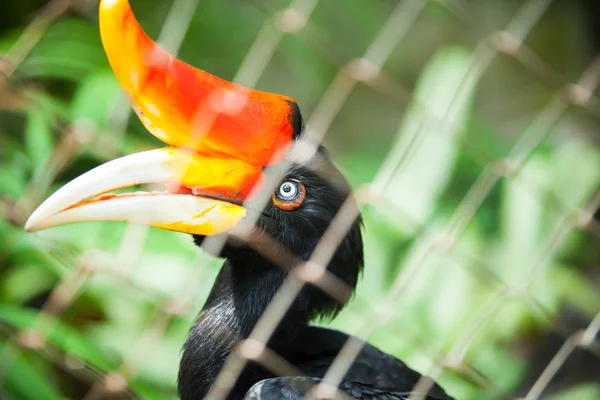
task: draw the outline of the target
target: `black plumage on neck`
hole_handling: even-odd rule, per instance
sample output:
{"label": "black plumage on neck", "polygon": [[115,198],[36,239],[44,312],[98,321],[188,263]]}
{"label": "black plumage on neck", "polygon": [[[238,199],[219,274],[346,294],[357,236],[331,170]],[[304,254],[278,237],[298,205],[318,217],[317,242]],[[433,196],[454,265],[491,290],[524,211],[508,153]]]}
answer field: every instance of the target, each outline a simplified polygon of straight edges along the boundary
{"label": "black plumage on neck", "polygon": [[[245,244],[229,242],[219,255],[226,259],[204,306],[197,318],[185,343],[178,379],[179,392],[183,400],[202,398],[209,390],[220,370],[237,344],[248,336],[288,274],[286,268],[275,265],[253,248]],[[315,172],[299,166],[293,166],[287,175],[302,182],[306,186],[307,196],[301,207],[292,211],[282,211],[270,203],[264,210],[264,216],[258,222],[259,228],[269,234],[278,243],[290,250],[298,259],[307,260],[347,196],[346,186],[336,186]],[[313,320],[333,318],[345,304],[339,302],[315,287],[307,284],[302,290],[279,324],[268,345],[274,351],[288,352],[298,332]],[[355,221],[328,265],[328,270],[340,278],[354,290],[363,265],[363,248],[359,218]],[[229,398],[242,398],[244,394],[256,381],[273,376],[258,365],[249,363],[238,380]],[[204,237],[195,236],[196,244],[201,245]]]}

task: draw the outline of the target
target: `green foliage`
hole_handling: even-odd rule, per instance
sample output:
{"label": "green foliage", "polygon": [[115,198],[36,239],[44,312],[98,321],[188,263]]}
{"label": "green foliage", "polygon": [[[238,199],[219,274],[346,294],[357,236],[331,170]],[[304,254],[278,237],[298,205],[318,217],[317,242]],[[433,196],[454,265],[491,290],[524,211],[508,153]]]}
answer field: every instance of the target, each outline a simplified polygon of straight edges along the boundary
{"label": "green foliage", "polygon": [[6,362],[10,363],[10,369],[8,372],[7,381],[4,390],[16,397],[20,399],[62,399],[61,395],[44,377],[42,369],[31,362],[21,355],[16,353],[16,350],[9,348],[7,344],[0,348],[0,354]]}
{"label": "green foliage", "polygon": [[72,18],[66,18],[52,25],[20,67],[18,72],[24,77],[54,79],[77,82],[94,70],[99,68],[106,69],[108,64],[102,49],[99,35],[96,27],[84,20]]}
{"label": "green foliage", "polygon": [[[567,306],[588,321],[600,308],[600,294],[587,275],[599,256],[593,237],[573,229],[558,246],[546,246],[570,211],[585,207],[600,183],[600,153],[584,139],[557,140],[552,135],[535,150],[515,177],[498,179],[450,248],[434,245],[453,218],[466,194],[489,162],[505,157],[551,94],[544,87],[517,100],[498,90],[491,99],[478,91],[502,81],[512,90],[533,80],[500,60],[489,75],[474,79],[471,41],[462,39],[462,27],[438,3],[431,5],[384,67],[389,77],[415,89],[407,109],[362,85],[356,88],[329,132],[325,143],[356,186],[376,178],[386,183],[384,201],[364,207],[366,268],[353,303],[330,325],[361,336],[425,373],[438,363],[442,354],[460,355],[470,369],[482,374],[498,389],[510,393],[521,386],[530,364],[512,345],[532,335],[543,336]],[[57,187],[108,158],[104,145],[121,154],[159,146],[133,117],[122,134],[115,131],[115,117],[126,119],[128,106],[105,59],[93,13],[84,16],[68,15],[54,23],[8,81],[18,97],[17,106],[0,111],[0,210],[4,217],[0,221],[0,360],[0,390],[18,399],[76,398],[74,371],[60,372],[55,359],[43,353],[37,355],[16,346],[15,335],[32,329],[48,338],[48,348],[88,366],[97,376],[116,371],[124,360],[140,368],[129,383],[144,398],[174,398],[177,367],[182,342],[218,271],[219,261],[199,253],[187,235],[114,223],[93,223],[63,226],[36,234],[24,233],[23,223],[30,210]],[[386,2],[350,1],[346,9],[330,4],[317,6],[310,29],[284,38],[258,87],[295,96],[307,117],[343,62],[364,52],[390,11]],[[231,1],[202,1],[181,51],[183,59],[228,79],[235,73],[265,17],[255,7]],[[150,352],[138,346],[162,308],[199,272],[203,275],[193,293],[190,313],[169,320]],[[57,320],[38,310],[53,288],[77,278],[78,268],[85,264],[97,269]],[[496,398],[472,373],[444,370],[441,380],[450,392],[462,400]],[[156,35],[163,21],[166,2],[131,2],[149,32]],[[72,154],[60,149],[71,123],[92,127],[91,133]],[[547,399],[598,399],[599,385],[581,385]],[[526,120],[524,124],[507,123],[490,112],[513,102],[511,112]],[[1,33],[0,52],[11,50],[23,32],[23,28]],[[133,258],[120,246],[131,236],[144,238]],[[560,122],[562,130],[577,130],[583,117],[571,113]],[[575,47],[552,38],[552,54],[573,54]],[[528,299],[506,296],[505,287],[523,286]],[[468,339],[471,344],[467,353],[457,352],[456,345]],[[390,150],[400,166],[381,162]],[[400,301],[386,297],[392,289],[402,294]],[[270,7],[285,7],[285,2],[269,1]],[[535,36],[541,47],[549,47],[539,35]]]}
{"label": "green foliage", "polygon": [[29,330],[35,327],[36,331],[48,339],[49,343],[61,350],[66,354],[84,361],[104,370],[108,370],[116,366],[115,360],[108,359],[106,354],[92,342],[88,340],[78,332],[58,321],[54,321],[46,317],[41,313],[36,310],[28,310],[21,307],[2,306],[0,309],[0,319],[14,328],[22,330]]}

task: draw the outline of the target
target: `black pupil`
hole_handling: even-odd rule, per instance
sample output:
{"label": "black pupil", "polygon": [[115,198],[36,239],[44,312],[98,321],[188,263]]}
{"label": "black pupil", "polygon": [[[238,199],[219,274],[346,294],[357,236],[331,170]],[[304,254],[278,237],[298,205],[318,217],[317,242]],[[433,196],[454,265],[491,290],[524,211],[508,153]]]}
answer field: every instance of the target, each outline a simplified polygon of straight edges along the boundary
{"label": "black pupil", "polygon": [[291,184],[287,183],[285,184],[284,184],[282,189],[284,193],[288,193],[292,192],[293,189]]}

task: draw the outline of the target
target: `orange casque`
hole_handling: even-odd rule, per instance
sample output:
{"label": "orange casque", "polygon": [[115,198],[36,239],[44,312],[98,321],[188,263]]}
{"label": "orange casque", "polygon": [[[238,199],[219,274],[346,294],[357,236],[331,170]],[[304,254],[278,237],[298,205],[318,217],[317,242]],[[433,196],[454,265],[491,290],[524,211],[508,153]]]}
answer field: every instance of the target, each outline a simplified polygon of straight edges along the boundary
{"label": "orange casque", "polygon": [[252,186],[260,180],[262,167],[280,160],[293,141],[294,127],[292,123],[295,101],[290,97],[246,88],[219,78],[179,60],[162,49],[147,36],[137,21],[127,0],[102,0],[100,6],[100,31],[103,45],[111,66],[120,84],[140,119],[148,131],[167,144],[203,154],[225,159],[234,158],[239,161],[247,162],[246,183],[238,198],[244,198]]}

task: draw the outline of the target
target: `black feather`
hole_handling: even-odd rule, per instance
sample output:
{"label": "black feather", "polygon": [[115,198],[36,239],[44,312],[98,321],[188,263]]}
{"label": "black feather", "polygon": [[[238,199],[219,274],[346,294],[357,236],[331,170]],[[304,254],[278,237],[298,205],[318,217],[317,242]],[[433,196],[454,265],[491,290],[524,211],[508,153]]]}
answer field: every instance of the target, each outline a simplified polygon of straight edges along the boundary
{"label": "black feather", "polygon": [[[219,255],[226,259],[205,305],[192,328],[186,341],[180,366],[178,387],[183,400],[200,399],[207,393],[232,350],[239,341],[247,337],[287,275],[287,269],[274,264],[248,244],[229,240]],[[244,369],[228,399],[278,399],[282,398],[299,399],[305,395],[306,388],[321,379],[348,337],[340,332],[308,326],[312,320],[333,318],[342,309],[346,301],[337,301],[314,286],[304,286],[278,326],[267,346],[298,367],[308,378],[289,378],[280,379],[256,364],[250,364]],[[309,168],[297,165],[291,166],[284,180],[293,179],[303,183],[306,189],[306,196],[301,206],[291,211],[284,211],[272,204],[266,206],[257,226],[279,243],[287,248],[300,260],[308,259],[334,217],[350,194],[349,185],[320,149]],[[394,399],[406,397],[421,376],[400,361],[370,346],[366,346],[348,372],[340,386],[343,392],[359,399]],[[326,268],[354,290],[363,267],[362,220],[357,217]],[[426,399],[450,399],[437,384]],[[194,236],[195,242],[200,246],[205,238]]]}

